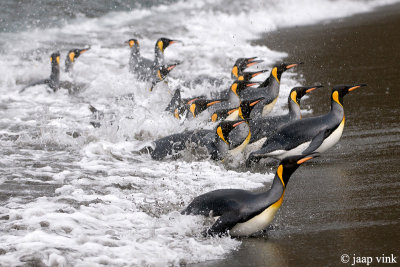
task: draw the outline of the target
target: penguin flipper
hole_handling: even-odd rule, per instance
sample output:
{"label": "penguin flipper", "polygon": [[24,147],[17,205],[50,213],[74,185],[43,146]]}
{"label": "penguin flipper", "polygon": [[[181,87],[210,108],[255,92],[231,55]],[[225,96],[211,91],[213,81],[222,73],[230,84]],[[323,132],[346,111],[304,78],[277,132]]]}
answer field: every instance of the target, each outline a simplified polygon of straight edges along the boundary
{"label": "penguin flipper", "polygon": [[22,88],[19,92],[20,93],[24,92],[27,88],[32,87],[38,85],[45,84],[49,84],[50,82],[50,80],[48,79],[42,79],[44,80],[40,80],[30,84]]}
{"label": "penguin flipper", "polygon": [[241,217],[238,211],[232,211],[227,213],[226,213],[219,217],[215,223],[207,230],[203,233],[206,235],[215,236],[220,236],[224,234],[229,230],[233,228],[241,219]]}
{"label": "penguin flipper", "polygon": [[182,102],[180,88],[177,88],[174,93],[172,98],[170,102],[166,108],[165,111],[167,111],[174,112],[176,108],[180,107],[182,104]]}
{"label": "penguin flipper", "polygon": [[320,147],[323,142],[325,137],[325,132],[327,131],[321,131],[313,138],[310,144],[307,149],[302,152],[303,155],[307,155],[313,152]]}

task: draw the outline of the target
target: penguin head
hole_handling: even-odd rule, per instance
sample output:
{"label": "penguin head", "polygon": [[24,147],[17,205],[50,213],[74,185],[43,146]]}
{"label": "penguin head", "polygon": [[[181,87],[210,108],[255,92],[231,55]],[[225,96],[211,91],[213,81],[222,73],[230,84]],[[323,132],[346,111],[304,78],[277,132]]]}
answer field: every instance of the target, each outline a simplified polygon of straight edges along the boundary
{"label": "penguin head", "polygon": [[139,48],[139,43],[137,39],[129,39],[129,40],[125,42],[125,43],[129,45],[130,48],[134,48],[135,47]]}
{"label": "penguin head", "polygon": [[171,71],[178,65],[181,63],[179,62],[175,62],[177,63],[161,66],[157,71],[157,75],[158,81],[161,81],[165,79],[165,78],[169,73]]}
{"label": "penguin head", "polygon": [[250,72],[243,72],[240,74],[238,74],[237,80],[242,81],[248,81],[257,76],[268,71],[267,69],[258,71]]}
{"label": "penguin head", "polygon": [[360,87],[367,86],[367,84],[357,84],[353,85],[335,85],[332,90],[332,100],[342,105],[343,97],[350,92]]}
{"label": "penguin head", "polygon": [[77,58],[83,53],[89,50],[91,48],[87,48],[83,49],[73,49],[68,52],[67,59],[68,60],[71,62],[74,62],[76,58]]}
{"label": "penguin head", "polygon": [[263,60],[254,60],[258,57],[252,57],[250,58],[238,58],[235,62],[234,66],[232,67],[231,76],[234,79],[238,79],[241,74],[245,69],[258,63],[263,62]]}
{"label": "penguin head", "polygon": [[181,41],[176,40],[172,40],[167,38],[162,37],[157,40],[155,47],[155,49],[161,52],[162,53],[164,53],[164,50],[170,45]]}
{"label": "penguin head", "polygon": [[292,68],[298,66],[296,65],[304,64],[301,62],[299,63],[288,64],[286,63],[282,63],[278,65],[274,66],[271,72],[271,76],[273,76],[279,83],[281,78],[282,73]]}
{"label": "penguin head", "polygon": [[50,57],[51,62],[52,66],[57,65],[61,64],[60,63],[60,55],[59,51],[52,53]]}
{"label": "penguin head", "polygon": [[239,81],[237,80],[233,82],[231,86],[231,90],[235,95],[239,97],[240,92],[245,89],[251,86],[257,85],[260,83],[256,82],[244,81]]}
{"label": "penguin head", "polygon": [[159,82],[164,80],[171,70],[175,68],[176,66],[180,64],[180,62],[177,62],[177,63],[166,65],[161,66],[157,71],[155,76],[153,79],[152,84],[149,90],[152,91],[155,85]]}
{"label": "penguin head", "polygon": [[230,150],[235,148],[242,144],[250,135],[250,129],[248,125],[245,120],[239,120],[235,121],[224,121],[220,122],[216,128],[216,145],[220,155],[221,156]]}
{"label": "penguin head", "polygon": [[248,120],[251,116],[251,112],[256,105],[258,103],[264,99],[263,97],[252,100],[242,100],[239,109],[239,117],[240,117],[245,120]]}
{"label": "penguin head", "polygon": [[211,116],[211,120],[212,122],[216,122],[218,121],[226,118],[231,114],[236,111],[238,111],[238,108],[232,108],[230,109],[221,109],[214,112]]}
{"label": "penguin head", "polygon": [[299,105],[300,103],[301,98],[315,89],[323,87],[324,86],[319,85],[317,86],[312,86],[296,87],[292,88],[292,89],[290,92],[290,99]]}
{"label": "penguin head", "polygon": [[288,157],[281,160],[277,169],[276,174],[281,180],[283,183],[285,187],[286,187],[291,175],[295,172],[300,165],[307,161],[319,156],[319,154],[317,153],[313,153],[309,155],[297,155]]}
{"label": "penguin head", "polygon": [[196,99],[188,102],[190,112],[192,113],[193,117],[195,117],[199,114],[205,110],[209,107],[213,105],[221,102],[223,100],[214,100],[200,99]]}

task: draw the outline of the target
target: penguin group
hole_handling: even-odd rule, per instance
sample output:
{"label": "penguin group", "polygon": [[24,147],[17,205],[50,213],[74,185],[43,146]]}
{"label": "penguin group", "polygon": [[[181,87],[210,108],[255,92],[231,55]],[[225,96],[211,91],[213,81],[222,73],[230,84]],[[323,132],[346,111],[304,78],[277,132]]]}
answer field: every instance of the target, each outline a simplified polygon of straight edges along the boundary
{"label": "penguin group", "polygon": [[152,144],[143,148],[141,152],[149,153],[153,160],[162,160],[168,157],[173,158],[188,149],[194,150],[203,149],[211,160],[222,161],[242,155],[246,166],[251,167],[265,158],[272,158],[280,160],[271,188],[257,193],[240,189],[222,189],[209,192],[196,197],[181,213],[185,215],[199,215],[216,218],[214,224],[202,233],[206,236],[219,236],[228,234],[232,236],[250,236],[266,229],[272,221],[282,202],[288,181],[299,166],[307,161],[319,156],[338,142],[343,132],[345,120],[343,101],[345,95],[367,84],[333,85],[330,96],[331,108],[327,114],[314,117],[302,118],[300,106],[302,97],[323,86],[319,85],[299,86],[292,88],[288,97],[288,113],[274,117],[269,115],[275,106],[280,92],[280,85],[283,74],[288,70],[303,63],[281,63],[273,66],[268,77],[263,81],[253,81],[253,78],[269,70],[246,71],[246,69],[263,61],[252,58],[238,58],[231,70],[232,83],[230,87],[210,98],[200,96],[183,99],[179,88],[174,92],[171,100],[165,110],[177,119],[194,118],[206,111],[208,120],[216,124],[212,130],[202,129],[188,130],[155,140]]}
{"label": "penguin group", "polygon": [[[196,197],[181,213],[185,215],[199,215],[216,218],[214,224],[202,233],[206,236],[219,236],[228,234],[232,236],[250,236],[267,228],[281,205],[289,179],[300,165],[320,155],[338,142],[343,132],[345,121],[343,96],[367,84],[350,84],[336,85],[332,87],[330,97],[331,108],[328,113],[314,117],[302,118],[300,106],[302,98],[313,91],[322,87],[322,85],[298,86],[291,89],[288,98],[288,113],[278,116],[269,116],[278,101],[281,80],[285,72],[304,63],[301,62],[275,64],[270,70],[247,70],[251,67],[264,61],[253,57],[248,58],[239,58],[235,61],[230,73],[232,80],[231,85],[223,91],[207,96],[198,96],[182,99],[180,87],[175,90],[169,103],[166,103],[166,113],[180,121],[205,118],[215,126],[211,129],[202,129],[188,130],[157,139],[139,151],[141,153],[148,153],[153,160],[162,160],[166,158],[176,158],[187,150],[202,151],[206,158],[216,161],[225,161],[229,159],[243,159],[241,163],[250,168],[257,164],[263,164],[262,159],[269,158],[280,160],[271,187],[258,193],[239,189],[222,189],[209,192]],[[164,59],[165,48],[180,41],[162,37],[155,42],[155,55],[153,60],[141,56],[139,41],[132,38],[125,42],[130,49],[129,70],[138,80],[146,81],[151,84],[149,90],[152,91],[156,85],[167,77],[170,71],[180,64],[180,62],[166,63]],[[60,53],[56,52],[51,55],[51,73],[49,78],[37,81],[21,89],[21,93],[28,87],[45,84],[54,92],[63,87],[63,83],[60,79]],[[65,62],[65,72],[71,72],[76,59],[90,48],[69,50]],[[254,81],[254,78],[269,71],[269,76],[262,81]],[[103,116],[102,112],[90,105],[90,110],[98,116]],[[95,128],[100,127],[99,123],[91,123]]]}

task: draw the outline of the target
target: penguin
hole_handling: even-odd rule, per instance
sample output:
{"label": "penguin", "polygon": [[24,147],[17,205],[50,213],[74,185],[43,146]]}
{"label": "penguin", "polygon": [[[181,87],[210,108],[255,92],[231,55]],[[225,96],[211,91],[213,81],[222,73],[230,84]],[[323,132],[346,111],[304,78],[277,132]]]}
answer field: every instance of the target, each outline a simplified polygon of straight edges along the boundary
{"label": "penguin", "polygon": [[248,166],[252,163],[266,157],[272,157],[278,159],[282,159],[289,156],[296,155],[304,155],[312,153],[322,153],[337,143],[341,136],[344,128],[345,118],[343,104],[343,97],[348,93],[367,84],[357,84],[355,85],[337,85],[333,87],[331,95],[331,110],[326,114],[319,116],[296,120],[286,125],[277,131],[274,135],[267,139],[260,149],[250,154],[246,163]]}
{"label": "penguin", "polygon": [[[200,148],[205,148],[207,155],[214,160],[222,160],[226,153],[238,147],[249,140],[248,127],[244,120],[238,121],[225,121],[220,123],[212,130],[204,130],[204,129],[192,131],[185,131],[182,133],[174,134],[157,140],[152,143],[152,145],[141,149],[141,152],[149,152],[153,160],[161,160],[169,156],[175,156],[180,154],[185,150],[189,148],[193,148],[197,150]],[[244,134],[239,134],[241,132]]]}
{"label": "penguin", "polygon": [[155,85],[160,82],[164,80],[169,73],[173,69],[178,65],[180,64],[180,62],[176,62],[176,63],[165,65],[162,66],[157,69],[154,69],[154,72],[152,76],[151,83],[150,91],[152,91]]}
{"label": "penguin", "polygon": [[219,236],[228,234],[234,237],[243,236],[250,236],[265,229],[271,223],[274,218],[276,213],[282,204],[285,191],[289,180],[291,176],[301,164],[315,157],[312,153],[311,155],[304,155],[285,158],[280,162],[270,189],[262,192],[253,192],[241,189],[221,189],[212,191],[201,195],[195,198],[181,213],[183,215],[196,215],[211,216],[216,218],[215,222],[210,228],[203,232],[203,236]]}
{"label": "penguin", "polygon": [[[262,144],[280,128],[285,125],[292,121],[296,120],[301,119],[300,102],[302,97],[316,89],[324,86],[310,86],[296,87],[292,88],[288,97],[288,103],[289,111],[287,114],[276,116],[258,117],[254,118],[250,114],[246,116],[253,118],[248,122],[251,130],[252,136],[248,146],[247,146],[245,150],[245,154],[255,151],[261,148]],[[239,113],[242,118],[243,109],[249,109],[244,101],[245,104],[241,105]]]}
{"label": "penguin", "polygon": [[89,46],[88,48],[82,49],[72,49],[69,51],[65,60],[65,70],[67,73],[71,72],[76,59],[83,53],[89,50],[90,48]]}
{"label": "penguin", "polygon": [[57,52],[52,53],[50,57],[51,65],[51,71],[50,78],[48,79],[40,80],[30,84],[22,88],[19,92],[20,93],[24,92],[27,88],[42,84],[47,84],[55,93],[60,87],[60,54],[57,50]]}
{"label": "penguin", "polygon": [[155,59],[151,60],[143,57],[140,54],[140,46],[138,40],[134,39],[131,39],[125,42],[130,46],[131,52],[129,62],[129,68],[130,72],[135,73],[138,77],[140,79],[144,80],[148,80],[152,79],[155,72],[165,65],[164,62],[164,50],[171,44],[176,43],[181,41],[167,39],[169,38],[161,38],[157,40],[155,47]]}
{"label": "penguin", "polygon": [[263,60],[256,60],[257,57],[251,57],[249,58],[238,58],[235,62],[233,68],[232,66],[231,74],[231,78],[234,80],[239,80],[239,77],[242,76],[245,69],[256,64],[263,62]]}
{"label": "penguin", "polygon": [[264,117],[270,113],[277,101],[279,94],[280,85],[280,81],[282,73],[302,63],[288,64],[283,63],[273,67],[269,77],[261,84],[257,88],[253,88],[249,90],[245,90],[237,94],[241,100],[249,100],[258,98],[262,97],[264,98],[254,109],[255,116],[262,116]]}

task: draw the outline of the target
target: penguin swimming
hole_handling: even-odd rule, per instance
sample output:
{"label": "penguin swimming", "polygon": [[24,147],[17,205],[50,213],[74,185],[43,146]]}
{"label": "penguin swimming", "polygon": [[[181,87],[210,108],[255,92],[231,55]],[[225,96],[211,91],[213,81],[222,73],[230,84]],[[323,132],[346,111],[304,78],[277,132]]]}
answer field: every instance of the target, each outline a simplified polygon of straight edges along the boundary
{"label": "penguin swimming", "polygon": [[57,50],[57,52],[52,53],[50,58],[51,64],[51,71],[50,78],[48,79],[40,80],[36,82],[30,84],[22,88],[19,92],[20,93],[24,92],[27,88],[32,87],[37,85],[46,84],[55,92],[60,88],[60,65],[59,67],[60,61],[60,54]]}
{"label": "penguin swimming", "polygon": [[200,148],[205,148],[205,153],[214,160],[218,160],[223,159],[225,154],[231,150],[238,147],[250,139],[248,126],[244,120],[239,121],[224,121],[217,125],[214,130],[204,130],[204,129],[192,131],[186,131],[182,133],[174,134],[154,141],[152,145],[142,149],[141,152],[149,152],[153,160],[161,160],[169,156],[173,156],[181,154],[185,149],[190,148],[197,150]]}
{"label": "penguin swimming", "polygon": [[213,236],[220,236],[224,234],[229,234],[232,236],[249,236],[264,229],[271,223],[282,203],[285,191],[289,180],[291,176],[301,164],[315,157],[313,154],[306,156],[295,156],[283,159],[278,166],[271,188],[267,191],[257,193],[240,189],[220,189],[203,194],[195,198],[181,213],[184,215],[198,215],[218,217],[214,224],[202,234]]}
{"label": "penguin swimming", "polygon": [[88,48],[82,49],[73,49],[68,52],[65,62],[65,70],[67,73],[72,71],[72,69],[76,59],[83,53],[89,50],[90,48],[89,46]]}
{"label": "penguin swimming", "polygon": [[130,46],[131,52],[129,62],[129,70],[137,75],[139,79],[148,80],[153,78],[155,73],[164,65],[164,50],[171,44],[176,43],[181,41],[167,39],[169,38],[161,38],[157,40],[155,47],[155,59],[151,60],[143,57],[140,54],[140,49],[139,42],[135,39],[131,39],[125,42]]}
{"label": "penguin swimming", "polygon": [[274,106],[277,101],[279,95],[280,83],[281,75],[286,71],[302,63],[294,64],[287,64],[283,63],[277,66],[274,66],[269,77],[261,84],[256,88],[251,88],[251,89],[243,91],[237,94],[241,100],[249,100],[258,98],[262,97],[264,98],[254,109],[254,113],[258,116],[265,116],[270,113]]}
{"label": "penguin swimming", "polygon": [[[247,115],[252,118],[249,122],[250,130],[251,128],[252,136],[249,144],[246,148],[245,154],[255,151],[261,148],[262,144],[280,128],[290,122],[296,120],[301,119],[300,104],[301,98],[312,91],[323,86],[308,86],[304,87],[294,87],[290,92],[288,99],[288,103],[289,111],[287,114],[279,116],[255,117],[251,115]],[[247,107],[244,104],[241,108],[242,109]]]}
{"label": "penguin swimming", "polygon": [[322,153],[337,143],[341,136],[344,128],[345,118],[343,104],[343,97],[348,93],[367,84],[359,84],[357,85],[337,85],[333,87],[331,97],[331,110],[327,114],[315,117],[312,117],[294,121],[281,128],[263,144],[261,149],[250,154],[246,163],[248,165],[261,159],[267,157],[271,157],[279,159],[294,155],[304,155],[312,153]]}

